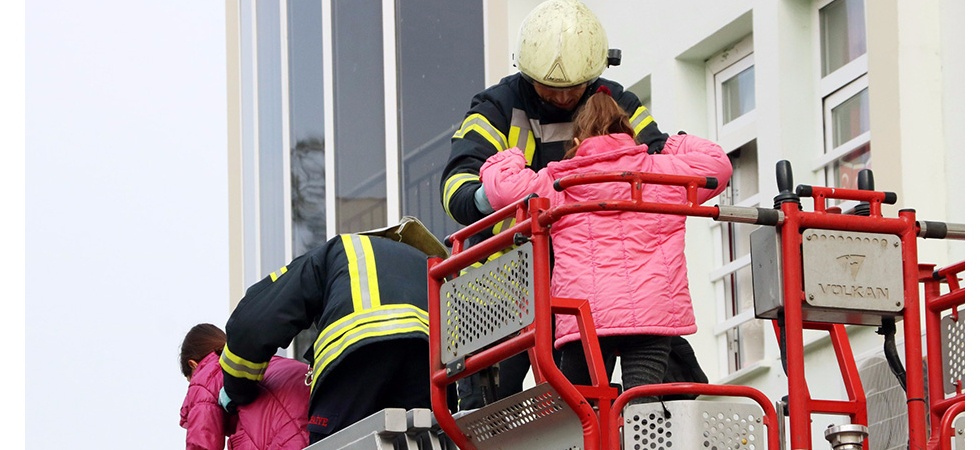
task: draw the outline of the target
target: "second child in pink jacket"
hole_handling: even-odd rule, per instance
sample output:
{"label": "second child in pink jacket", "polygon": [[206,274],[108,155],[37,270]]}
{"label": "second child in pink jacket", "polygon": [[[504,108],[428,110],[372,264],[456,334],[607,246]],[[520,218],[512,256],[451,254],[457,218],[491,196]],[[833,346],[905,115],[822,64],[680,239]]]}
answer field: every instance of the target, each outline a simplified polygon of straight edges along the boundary
{"label": "second child in pink jacket", "polygon": [[293,359],[273,357],[260,384],[261,392],[255,401],[238,409],[235,415],[228,414],[218,403],[218,396],[223,384],[223,373],[219,363],[219,354],[226,343],[226,335],[222,330],[211,324],[198,324],[189,331],[182,345],[181,370],[190,383],[180,413],[180,425],[187,430],[185,447],[189,450],[224,450],[227,435],[227,448],[231,450],[299,450],[309,446],[308,418],[309,388],[304,382],[309,365]]}
{"label": "second child in pink jacket", "polygon": [[[551,231],[555,261],[550,294],[555,297],[588,299],[608,372],[612,371],[611,357],[620,354],[624,389],[663,381],[672,336],[693,334],[697,329],[689,289],[684,251],[686,216],[622,211],[602,211],[567,215],[553,225]],[[557,178],[588,172],[625,171],[716,177],[719,183],[717,189],[697,191],[700,204],[723,192],[733,172],[727,154],[716,143],[691,135],[671,135],[660,154],[649,155],[646,145],[635,144],[628,117],[610,96],[598,94],[590,98],[576,116],[573,134],[575,144],[563,160],[551,163],[537,172],[525,167],[524,155],[520,149],[511,149],[491,156],[481,168],[481,180],[491,205],[497,210],[533,193],[550,199],[552,208],[569,203],[608,199],[630,199],[630,184],[621,182],[599,183],[570,187],[560,192],[554,190],[553,183]],[[558,315],[555,329],[556,347],[562,351],[561,368],[573,384],[590,384],[577,325],[573,316]],[[642,188],[644,201],[680,204],[685,202],[686,194],[682,187],[647,184]]]}

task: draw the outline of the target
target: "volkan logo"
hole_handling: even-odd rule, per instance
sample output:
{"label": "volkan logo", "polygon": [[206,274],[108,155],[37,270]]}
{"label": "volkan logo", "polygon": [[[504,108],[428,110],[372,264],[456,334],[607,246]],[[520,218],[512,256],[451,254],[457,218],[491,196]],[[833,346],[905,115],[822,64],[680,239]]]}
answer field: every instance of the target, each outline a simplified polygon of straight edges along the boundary
{"label": "volkan logo", "polygon": [[859,272],[866,258],[866,255],[848,254],[836,258],[838,262],[845,270],[849,270],[851,277],[856,280]]}

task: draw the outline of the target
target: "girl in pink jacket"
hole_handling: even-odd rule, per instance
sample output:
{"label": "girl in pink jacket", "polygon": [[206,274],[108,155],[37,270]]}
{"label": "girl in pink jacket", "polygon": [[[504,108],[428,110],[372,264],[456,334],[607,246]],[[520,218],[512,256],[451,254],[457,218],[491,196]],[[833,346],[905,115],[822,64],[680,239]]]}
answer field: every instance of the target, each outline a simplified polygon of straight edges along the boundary
{"label": "girl in pink jacket", "polygon": [[223,384],[223,373],[219,364],[219,356],[226,342],[226,334],[213,324],[198,324],[187,333],[181,348],[180,360],[182,373],[189,380],[189,388],[180,411],[180,426],[187,429],[186,446],[188,450],[221,450],[225,448],[225,437],[229,435],[226,448],[233,450],[302,449],[309,446],[308,419],[309,387],[304,383],[309,366],[299,361],[287,358],[273,357],[260,384],[262,391],[254,402],[239,408],[236,415],[229,415],[218,403],[218,396]]}
{"label": "girl in pink jacket", "polygon": [[[615,354],[620,356],[624,390],[640,385],[662,383],[666,369],[671,337],[695,333],[697,329],[689,291],[684,251],[686,216],[622,211],[602,211],[567,215],[552,225],[551,234],[555,259],[550,293],[555,297],[586,299],[590,304],[607,371],[611,375]],[[563,160],[554,162],[537,172],[527,168],[523,152],[516,148],[501,152],[488,159],[479,173],[489,202],[497,210],[533,193],[551,200],[551,208],[570,203],[609,199],[630,199],[630,184],[621,182],[590,184],[570,187],[560,192],[554,191],[553,184],[557,178],[588,172],[627,171],[717,177],[719,184],[717,189],[697,191],[700,204],[722,192],[732,174],[732,166],[725,152],[715,143],[687,134],[671,136],[660,154],[649,155],[647,145],[635,144],[629,118],[608,93],[600,88],[577,113],[573,126],[574,145]],[[556,347],[561,351],[561,369],[573,384],[591,385],[575,318],[559,314],[555,324]],[[645,184],[643,190],[644,201],[680,204],[687,201],[683,187]]]}

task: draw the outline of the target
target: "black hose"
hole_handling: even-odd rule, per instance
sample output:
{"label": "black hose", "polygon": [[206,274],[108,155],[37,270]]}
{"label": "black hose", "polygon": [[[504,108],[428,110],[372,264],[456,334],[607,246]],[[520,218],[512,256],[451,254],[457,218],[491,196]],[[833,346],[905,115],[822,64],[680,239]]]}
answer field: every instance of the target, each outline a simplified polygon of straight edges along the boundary
{"label": "black hose", "polygon": [[884,336],[884,346],[883,350],[890,369],[897,379],[904,392],[907,391],[906,386],[906,380],[907,378],[906,371],[900,359],[895,342],[895,334],[896,332],[895,319],[891,317],[882,317],[882,325],[877,329],[877,334]]}

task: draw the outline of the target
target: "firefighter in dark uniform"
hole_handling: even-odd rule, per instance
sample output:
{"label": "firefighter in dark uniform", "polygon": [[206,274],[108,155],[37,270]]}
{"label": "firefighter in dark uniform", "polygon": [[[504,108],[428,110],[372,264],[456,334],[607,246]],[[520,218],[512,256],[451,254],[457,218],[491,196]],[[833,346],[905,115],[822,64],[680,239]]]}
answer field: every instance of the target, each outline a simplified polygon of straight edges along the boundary
{"label": "firefighter in dark uniform", "polygon": [[297,334],[315,324],[319,334],[306,355],[311,362],[310,444],[384,408],[430,408],[428,355],[427,254],[415,246],[384,237],[364,234],[341,234],[303,255],[250,287],[226,324],[227,344],[219,360],[224,372],[224,385],[219,401],[229,411],[252,401],[258,394],[258,385],[271,358],[279,348],[286,348]]}
{"label": "firefighter in dark uniform", "polygon": [[[441,179],[443,208],[458,224],[469,225],[493,213],[479,178],[479,171],[484,162],[495,153],[518,146],[525,152],[526,166],[537,172],[550,162],[562,160],[572,138],[572,119],[578,108],[602,86],[608,87],[611,95],[628,114],[638,143],[648,144],[650,154],[660,153],[669,135],[661,132],[650,113],[635,94],[625,90],[619,83],[599,77],[609,64],[619,64],[610,57],[605,31],[595,15],[578,0],[547,0],[531,11],[521,26],[516,61],[519,73],[508,76],[473,97],[470,109],[451,140],[451,151]],[[521,391],[529,363],[526,352],[500,363],[499,372],[474,375],[457,383],[461,410],[477,408],[489,402]],[[502,223],[471,238],[469,244],[474,245],[507,227]]]}

